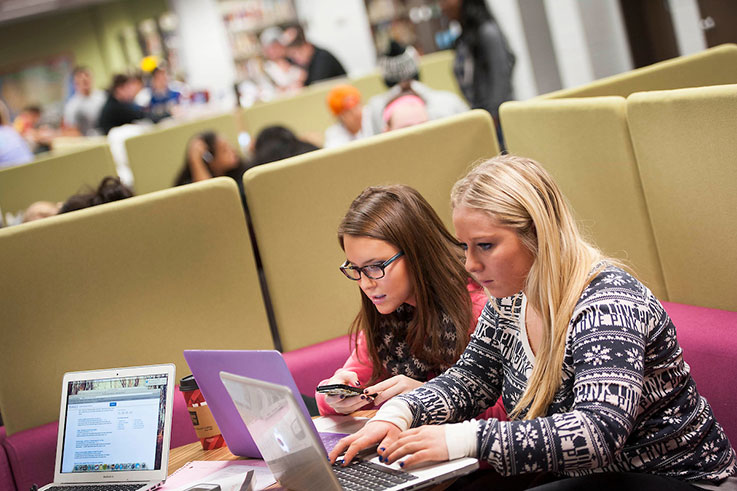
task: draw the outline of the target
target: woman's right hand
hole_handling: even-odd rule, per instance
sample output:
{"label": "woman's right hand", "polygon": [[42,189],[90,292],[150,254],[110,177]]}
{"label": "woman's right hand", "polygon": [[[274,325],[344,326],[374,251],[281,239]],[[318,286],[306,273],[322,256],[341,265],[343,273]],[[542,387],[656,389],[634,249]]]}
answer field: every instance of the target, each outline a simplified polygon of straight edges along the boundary
{"label": "woman's right hand", "polygon": [[213,177],[207,165],[203,159],[204,154],[208,152],[207,144],[200,138],[195,138],[189,141],[187,152],[187,158],[193,183],[208,179]]}
{"label": "woman's right hand", "polygon": [[345,450],[343,461],[344,466],[350,463],[359,451],[377,444],[381,448],[387,448],[396,441],[401,432],[397,426],[391,423],[384,421],[370,421],[359,431],[340,440],[329,454],[329,459],[332,465]]}
{"label": "woman's right hand", "polygon": [[[325,402],[334,409],[337,413],[344,414],[349,414],[359,409],[371,401],[369,397],[357,394],[356,396],[330,395],[325,395]],[[326,385],[333,384],[342,384],[356,387],[360,387],[360,382],[356,373],[348,370],[338,370],[332,378],[325,382]]]}

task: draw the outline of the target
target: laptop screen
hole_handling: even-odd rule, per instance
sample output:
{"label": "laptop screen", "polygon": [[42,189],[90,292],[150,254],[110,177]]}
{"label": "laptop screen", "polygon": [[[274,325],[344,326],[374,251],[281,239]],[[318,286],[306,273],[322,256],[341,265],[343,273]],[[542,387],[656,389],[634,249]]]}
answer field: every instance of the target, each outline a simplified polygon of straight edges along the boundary
{"label": "laptop screen", "polygon": [[159,374],[70,381],[67,387],[67,402],[64,421],[61,473],[70,473],[150,471],[161,469],[165,421],[168,374]]}

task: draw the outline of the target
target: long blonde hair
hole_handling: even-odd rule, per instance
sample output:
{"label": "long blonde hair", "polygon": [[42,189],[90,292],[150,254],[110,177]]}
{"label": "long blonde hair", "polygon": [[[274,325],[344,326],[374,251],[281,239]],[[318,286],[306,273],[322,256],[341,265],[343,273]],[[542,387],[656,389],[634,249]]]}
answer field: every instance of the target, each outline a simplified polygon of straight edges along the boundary
{"label": "long blonde hair", "polygon": [[[408,329],[406,340],[412,354],[431,365],[452,365],[460,356],[469,340],[469,329],[473,320],[471,300],[467,288],[468,275],[462,265],[463,252],[454,237],[449,233],[432,207],[415,189],[404,185],[367,187],[351,204],[338,229],[340,248],[344,248],[344,236],[369,237],[387,242],[404,252],[417,306],[415,315]],[[376,334],[382,316],[365,293],[361,292],[362,307],[353,323],[351,331],[357,344],[359,332],[363,332],[373,368],[371,383],[380,379],[383,373],[383,364],[378,355]],[[444,316],[448,317],[455,327],[456,337],[452,360],[445,359],[443,351],[446,340],[442,339],[441,323]]]}
{"label": "long blonde hair", "polygon": [[453,207],[465,207],[482,211],[499,224],[514,229],[522,242],[533,254],[534,260],[525,282],[524,290],[528,303],[540,314],[544,327],[542,340],[526,390],[510,414],[513,419],[528,409],[524,419],[531,419],[545,415],[562,380],[562,370],[568,324],[582,292],[598,271],[592,273],[592,268],[604,259],[601,252],[582,237],[565,198],[549,174],[536,161],[518,156],[502,155],[483,162],[475,167],[452,188],[451,197]]}

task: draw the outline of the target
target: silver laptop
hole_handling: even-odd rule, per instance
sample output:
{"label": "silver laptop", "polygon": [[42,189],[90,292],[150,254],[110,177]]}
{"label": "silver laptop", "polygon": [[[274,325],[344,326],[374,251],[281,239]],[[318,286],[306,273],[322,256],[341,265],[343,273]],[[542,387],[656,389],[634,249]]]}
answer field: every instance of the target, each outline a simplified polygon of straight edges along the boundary
{"label": "silver laptop", "polygon": [[65,373],[63,380],[55,467],[54,482],[41,490],[73,490],[86,486],[95,486],[95,490],[111,489],[143,491],[158,488],[167,477],[175,375],[175,365],[161,365]]}
{"label": "silver laptop", "polygon": [[405,490],[420,488],[455,477],[467,474],[478,468],[478,459],[466,458],[426,466],[405,472],[400,469],[397,463],[390,466],[379,463],[376,453],[370,460],[356,459],[350,466],[331,466],[326,457],[326,451],[314,433],[289,388],[274,384],[221,371],[220,377],[269,468],[282,487],[295,490],[339,490],[348,489]]}

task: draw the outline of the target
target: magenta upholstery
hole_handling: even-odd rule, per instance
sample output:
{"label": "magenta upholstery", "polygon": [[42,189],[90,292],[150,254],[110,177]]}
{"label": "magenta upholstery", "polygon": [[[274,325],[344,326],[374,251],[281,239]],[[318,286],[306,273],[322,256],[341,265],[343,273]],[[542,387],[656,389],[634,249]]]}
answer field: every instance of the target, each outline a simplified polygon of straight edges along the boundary
{"label": "magenta upholstery", "polygon": [[727,311],[667,302],[662,303],[676,327],[678,341],[683,350],[684,359],[689,365],[699,393],[705,397],[710,404],[717,419],[724,429],[733,446],[737,445],[737,390],[733,390],[737,377],[737,312]]}
{"label": "magenta upholstery", "polygon": [[7,453],[16,486],[19,491],[26,491],[34,484],[41,486],[52,482],[54,475],[54,467],[58,426],[57,421],[34,428],[15,433],[6,437],[3,446]]}
{"label": "magenta upholstery", "polygon": [[6,490],[13,491],[16,489],[12,473],[5,449],[3,445],[5,438],[5,430],[4,426],[0,426],[0,490]]}
{"label": "magenta upholstery", "polygon": [[305,347],[282,354],[300,392],[305,395],[314,396],[316,386],[323,380],[331,377],[338,368],[342,367],[349,356],[353,348],[348,335]]}
{"label": "magenta upholstery", "polygon": [[178,384],[175,388],[173,399],[174,404],[173,409],[171,437],[171,448],[175,448],[184,445],[198,441],[191,418],[188,411],[184,397],[179,390]]}

